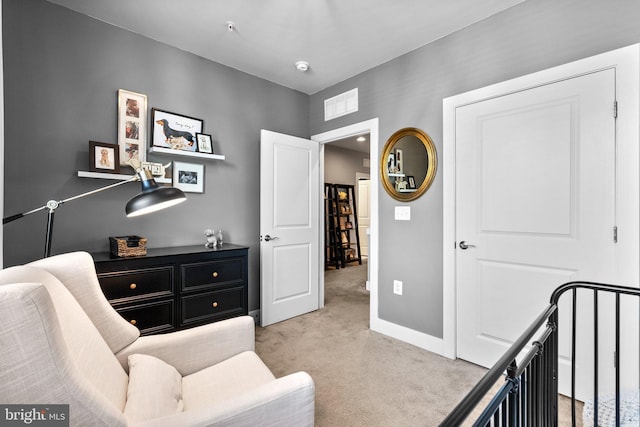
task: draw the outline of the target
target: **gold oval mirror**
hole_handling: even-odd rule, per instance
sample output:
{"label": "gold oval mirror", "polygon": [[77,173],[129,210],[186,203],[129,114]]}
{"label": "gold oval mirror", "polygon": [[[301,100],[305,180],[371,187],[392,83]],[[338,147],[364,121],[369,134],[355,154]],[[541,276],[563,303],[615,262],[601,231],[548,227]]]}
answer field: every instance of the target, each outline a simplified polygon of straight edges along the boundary
{"label": "gold oval mirror", "polygon": [[380,160],[380,177],[385,189],[390,196],[399,201],[410,201],[416,199],[426,192],[435,178],[437,167],[437,156],[435,146],[430,137],[422,130],[415,128],[403,128],[394,133],[386,142]]}

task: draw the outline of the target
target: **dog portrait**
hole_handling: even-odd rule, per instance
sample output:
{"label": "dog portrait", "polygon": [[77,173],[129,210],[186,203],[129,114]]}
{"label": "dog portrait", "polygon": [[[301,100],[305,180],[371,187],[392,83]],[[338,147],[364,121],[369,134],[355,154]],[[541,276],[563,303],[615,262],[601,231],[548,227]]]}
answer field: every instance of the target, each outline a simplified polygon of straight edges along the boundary
{"label": "dog portrait", "polygon": [[203,128],[203,120],[177,114],[154,108],[152,111],[152,146],[194,152],[198,151],[198,147],[196,135],[202,132]]}
{"label": "dog portrait", "polygon": [[95,172],[115,173],[119,173],[119,146],[116,144],[111,144],[93,141],[89,141],[89,161],[90,171]]}

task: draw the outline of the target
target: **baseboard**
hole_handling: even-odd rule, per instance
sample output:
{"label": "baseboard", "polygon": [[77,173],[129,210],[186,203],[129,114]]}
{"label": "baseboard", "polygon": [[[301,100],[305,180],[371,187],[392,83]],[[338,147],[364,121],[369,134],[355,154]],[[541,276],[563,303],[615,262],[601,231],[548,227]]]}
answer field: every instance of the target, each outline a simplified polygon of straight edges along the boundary
{"label": "baseboard", "polygon": [[254,321],[256,325],[259,325],[260,323],[260,309],[257,310],[249,311],[248,315],[254,318]]}
{"label": "baseboard", "polygon": [[419,332],[406,327],[395,324],[394,323],[377,318],[378,319],[371,319],[371,324],[370,329],[372,330],[413,345],[440,355],[443,355],[443,339]]}

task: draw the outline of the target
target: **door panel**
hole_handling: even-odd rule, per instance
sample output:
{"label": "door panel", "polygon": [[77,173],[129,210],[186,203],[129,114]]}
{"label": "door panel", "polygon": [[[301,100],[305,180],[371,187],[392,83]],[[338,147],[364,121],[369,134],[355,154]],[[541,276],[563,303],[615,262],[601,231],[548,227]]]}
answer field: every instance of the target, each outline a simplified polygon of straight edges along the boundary
{"label": "door panel", "polygon": [[[565,282],[573,280],[616,282],[615,249],[612,230],[615,223],[615,120],[612,113],[615,96],[615,74],[611,69],[541,86],[467,105],[456,109],[456,215],[457,239],[476,246],[466,250],[458,249],[456,254],[458,299],[458,356],[487,367],[493,364],[546,306],[553,289]],[[567,361],[566,339],[571,330],[565,327],[561,332],[561,358]],[[587,358],[576,361],[578,369],[588,363]],[[560,388],[566,390],[564,381],[568,377],[561,375]],[[581,377],[589,379],[586,371]]]}
{"label": "door panel", "polygon": [[318,309],[319,219],[319,144],[313,141],[263,130],[261,134],[260,230],[261,236],[260,248],[261,260],[261,324],[264,326]]}

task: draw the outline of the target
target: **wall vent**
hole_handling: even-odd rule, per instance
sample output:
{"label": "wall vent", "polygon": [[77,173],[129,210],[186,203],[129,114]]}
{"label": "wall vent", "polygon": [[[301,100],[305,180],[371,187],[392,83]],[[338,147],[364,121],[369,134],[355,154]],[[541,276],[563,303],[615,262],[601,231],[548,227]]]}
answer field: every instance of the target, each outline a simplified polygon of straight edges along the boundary
{"label": "wall vent", "polygon": [[358,111],[358,89],[356,88],[325,100],[324,102],[325,120],[326,121]]}

